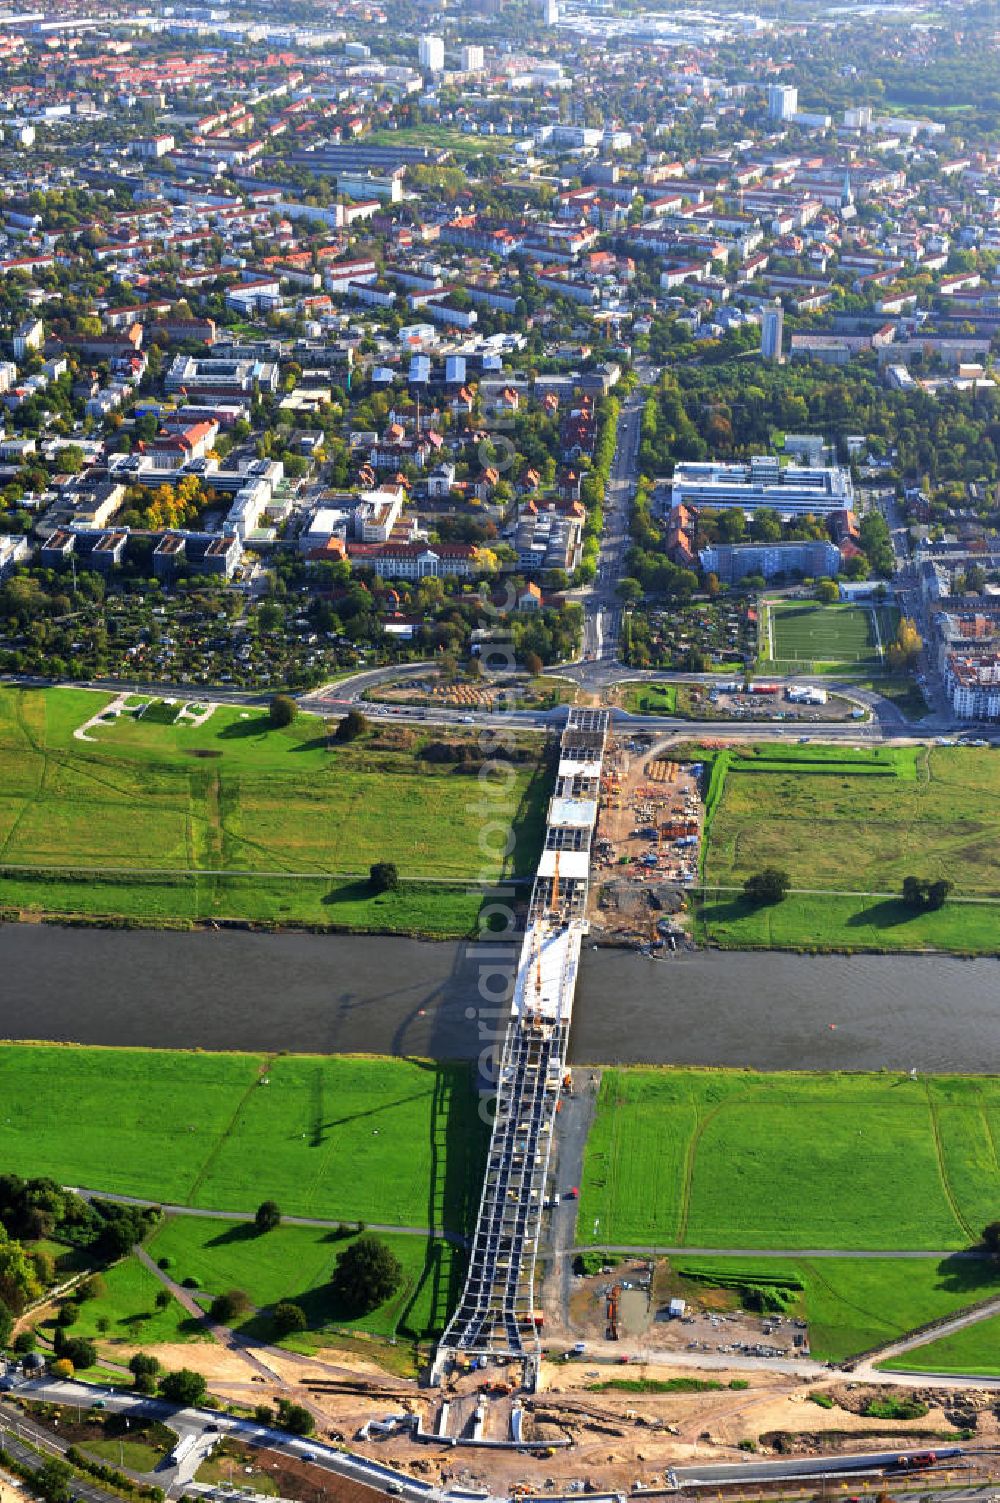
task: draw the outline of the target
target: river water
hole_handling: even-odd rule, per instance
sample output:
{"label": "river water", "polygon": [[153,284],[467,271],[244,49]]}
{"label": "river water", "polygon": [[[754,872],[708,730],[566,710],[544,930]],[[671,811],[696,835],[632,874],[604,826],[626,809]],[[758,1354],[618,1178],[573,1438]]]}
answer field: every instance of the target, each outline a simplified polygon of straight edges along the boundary
{"label": "river water", "polygon": [[[335,1052],[364,1051],[460,1058],[478,1056],[501,1011],[478,1000],[483,957],[474,947],[391,938],[231,932],[174,933],[0,925],[0,1037],[103,1044]],[[1000,1066],[1000,961],[910,956],[807,956],[762,952],[689,953],[654,962],[630,951],[587,949],[583,956],[569,1056],[576,1063],[643,1062],[811,1069],[899,1069],[992,1072]]]}

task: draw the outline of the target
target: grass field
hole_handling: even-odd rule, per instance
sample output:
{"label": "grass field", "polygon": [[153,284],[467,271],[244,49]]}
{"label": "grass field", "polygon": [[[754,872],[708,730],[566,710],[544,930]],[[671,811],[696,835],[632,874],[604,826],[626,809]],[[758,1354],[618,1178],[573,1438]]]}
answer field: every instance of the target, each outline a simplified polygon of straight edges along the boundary
{"label": "grass field", "polygon": [[733,892],[711,894],[696,900],[694,933],[701,939],[724,949],[788,949],[814,951],[902,953],[939,950],[967,955],[993,955],[1000,951],[1000,902],[964,904],[952,901],[939,911],[913,913],[899,899],[793,894],[776,906],[752,905]]}
{"label": "grass field", "polygon": [[[156,1297],[162,1286],[153,1273],[143,1266],[135,1256],[129,1256],[110,1268],[102,1276],[107,1289],[105,1295],[81,1304],[79,1317],[72,1329],[72,1335],[92,1338],[103,1344],[151,1345],[211,1340],[199,1323],[174,1300],[163,1310],[156,1309]],[[41,1323],[42,1334],[52,1335],[54,1320]]]}
{"label": "grass field", "polygon": [[995,1316],[948,1336],[939,1338],[919,1347],[914,1348],[881,1365],[887,1370],[899,1370],[940,1373],[962,1373],[977,1376],[1000,1377],[1000,1317]]}
{"label": "grass field", "polygon": [[[394,860],[404,878],[460,883],[501,874],[501,859],[485,863],[479,844],[483,796],[478,780],[416,757],[420,739],[395,749],[363,741],[331,749],[321,720],[302,714],[287,730],[270,729],[266,712],[219,706],[201,727],[149,711],[98,724],[83,741],[72,733],[100,709],[102,697],[85,691],[0,689],[0,907],[167,922],[226,917],[434,933],[467,933],[476,917],[476,894],[413,882],[398,894],[375,901],[362,880],[374,860]],[[541,838],[547,779],[534,767],[517,768],[508,797],[496,797],[495,816],[516,822],[518,835],[509,869],[530,874]]]}
{"label": "grass field", "polygon": [[419,127],[377,130],[370,132],[367,138],[371,143],[390,147],[416,145],[422,147],[435,147],[452,151],[459,160],[479,155],[495,156],[511,152],[516,138],[504,135],[486,136],[467,134],[459,130],[432,123],[422,123]]}
{"label": "grass field", "polygon": [[770,909],[749,909],[735,893],[719,894],[702,912],[703,932],[723,943],[786,943],[835,947],[913,948],[928,944],[969,951],[1000,948],[1000,911],[991,906],[949,904],[939,913],[913,915],[890,895],[900,893],[906,874],[952,880],[956,895],[1000,898],[1000,757],[991,749],[960,747],[859,749],[817,745],[761,746],[721,754],[712,778],[709,830],[701,867],[707,885],[739,887],[748,874],[772,864],[789,872],[793,887],[874,895],[845,900],[796,894]]}
{"label": "grass field", "polygon": [[160,1050],[112,1050],[40,1045],[6,1045],[0,1049],[0,1160],[8,1170],[26,1175],[50,1175],[63,1183],[166,1202],[238,1212],[253,1211],[262,1198],[277,1198],[285,1213],[465,1231],[478,1196],[485,1135],[467,1066],[377,1057],[207,1054]]}
{"label": "grass field", "polygon": [[742,1272],[757,1280],[763,1275],[799,1283],[803,1290],[788,1312],[808,1320],[811,1354],[820,1360],[840,1361],[890,1341],[923,1324],[990,1297],[1000,1291],[1000,1272],[984,1261],[953,1259],[806,1259],[703,1258],[678,1256],[670,1260],[677,1275],[721,1273],[725,1279],[738,1279]]}
{"label": "grass field", "polygon": [[674,684],[651,684],[632,684],[627,686],[622,701],[623,707],[631,713],[674,715],[678,713],[678,686]]}
{"label": "grass field", "polygon": [[291,1343],[315,1344],[315,1335],[332,1326],[392,1337],[398,1331],[421,1340],[441,1330],[459,1293],[459,1282],[465,1263],[452,1243],[409,1235],[379,1234],[403,1264],[406,1282],[387,1304],[365,1317],[352,1318],[338,1307],[328,1288],[336,1256],[353,1238],[340,1238],[328,1229],[284,1225],[266,1236],[257,1236],[253,1228],[244,1223],[175,1216],[167,1219],[146,1244],[152,1258],[169,1257],[169,1275],[178,1281],[194,1276],[206,1298],[235,1287],[247,1291],[254,1306],[265,1313],[249,1322],[249,1329],[270,1340],[266,1309],[282,1299],[292,1299],[304,1308],[312,1333]]}
{"label": "grass field", "polygon": [[581,1244],[716,1247],[720,1249],[949,1250],[970,1246],[993,1215],[1000,1190],[1000,1077],[927,1077],[918,1081],[888,1073],[847,1075],[635,1068],[605,1071],[585,1157],[578,1230]]}
{"label": "grass field", "polygon": [[884,652],[895,636],[900,614],[894,607],[790,601],[765,602],[766,619],[763,625],[761,658],[786,671],[805,668],[815,672],[880,672],[884,662]]}

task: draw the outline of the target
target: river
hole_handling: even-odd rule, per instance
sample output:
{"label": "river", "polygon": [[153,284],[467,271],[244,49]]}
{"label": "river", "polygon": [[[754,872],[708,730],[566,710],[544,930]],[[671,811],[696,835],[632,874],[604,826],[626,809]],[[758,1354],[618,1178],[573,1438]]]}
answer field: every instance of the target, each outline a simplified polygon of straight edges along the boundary
{"label": "river", "polygon": [[[456,1058],[476,1056],[498,1013],[478,1003],[482,956],[472,947],[393,938],[232,932],[181,933],[0,925],[0,1037],[73,1041],[94,1044],[335,1052],[365,1051]],[[911,956],[808,956],[762,952],[690,953],[655,962],[629,951],[584,950],[570,1050],[574,1063],[644,1062],[805,1069],[909,1069],[968,1072],[992,1071],[1000,1058],[1000,961]]]}

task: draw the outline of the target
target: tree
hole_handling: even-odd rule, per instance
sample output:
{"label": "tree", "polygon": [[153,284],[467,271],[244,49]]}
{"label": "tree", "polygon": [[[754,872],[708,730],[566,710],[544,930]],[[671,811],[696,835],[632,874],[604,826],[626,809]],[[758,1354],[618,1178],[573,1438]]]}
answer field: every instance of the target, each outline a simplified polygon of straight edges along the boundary
{"label": "tree", "polygon": [[51,1371],[54,1376],[61,1378],[72,1378],[74,1375],[74,1368],[72,1363],[68,1358],[60,1357],[51,1363]]}
{"label": "tree", "polygon": [[993,1258],[1000,1260],[1000,1221],[993,1221],[985,1227],[982,1234],[982,1242]]}
{"label": "tree", "polygon": [[29,1256],[19,1242],[9,1240],[4,1230],[0,1225],[0,1300],[18,1315],[30,1301],[40,1293],[39,1285]]}
{"label": "tree", "polygon": [[270,724],[274,728],[284,728],[292,724],[297,715],[297,707],[295,703],[289,696],[280,694],[272,697],[268,711]]}
{"label": "tree", "polygon": [[212,1319],[221,1324],[229,1324],[246,1314],[251,1307],[249,1295],[243,1290],[234,1288],[218,1295],[211,1301],[210,1314]]}
{"label": "tree", "polygon": [[164,1310],[168,1308],[171,1302],[172,1297],[169,1290],[165,1288],[158,1291],[155,1298],[155,1303],[157,1310]]}
{"label": "tree", "polygon": [[135,1379],[135,1386],[143,1393],[155,1393],[155,1381],[160,1369],[160,1362],[154,1355],[143,1352],[136,1352],[129,1361],[128,1366]]}
{"label": "tree", "polygon": [[88,1339],[80,1337],[70,1337],[63,1341],[60,1352],[60,1356],[71,1363],[76,1372],[94,1366],[97,1361],[97,1350],[95,1344]]}
{"label": "tree", "polygon": [[919,658],[923,643],[913,619],[904,617],[900,620],[895,641],[890,645],[887,655],[891,667],[897,670],[906,670]]}
{"label": "tree", "polygon": [[74,1474],[71,1466],[66,1462],[56,1457],[48,1457],[35,1474],[33,1481],[34,1489],[50,1503],[70,1503],[74,1496],[71,1485]]}
{"label": "tree", "polygon": [[279,1425],[295,1434],[302,1435],[310,1435],[315,1427],[312,1414],[302,1405],[283,1399],[278,1399],[277,1416]]}
{"label": "tree", "polygon": [[953,884],[947,879],[930,880],[910,875],[903,880],[902,895],[904,905],[915,911],[936,911],[942,907],[951,891]]}
{"label": "tree", "polygon": [[791,880],[788,873],[775,867],[767,867],[745,879],[743,891],[745,898],[750,902],[760,905],[771,905],[782,901],[788,892]]}
{"label": "tree", "polygon": [[825,604],[833,604],[839,599],[839,589],[834,580],[826,578],[818,582],[815,589],[816,599]]}
{"label": "tree", "polygon": [[272,1324],[275,1335],[279,1338],[298,1332],[306,1330],[308,1326],[307,1317],[299,1304],[289,1301],[281,1301],[274,1308],[272,1312]]}
{"label": "tree", "polygon": [[385,1302],[396,1292],[402,1280],[403,1272],[400,1262],[388,1246],[378,1238],[364,1234],[338,1254],[331,1283],[333,1294],[353,1316],[366,1314]]}
{"label": "tree", "polygon": [[255,1214],[254,1222],[257,1232],[263,1234],[275,1230],[281,1225],[282,1213],[278,1204],[272,1200],[264,1200],[258,1207]]}
{"label": "tree", "polygon": [[0,1300],[0,1347],[6,1346],[9,1342],[15,1319],[13,1312]]}
{"label": "tree", "polygon": [[370,885],[374,893],[380,893],[398,890],[400,883],[398,871],[396,864],[391,862],[375,862],[370,867]]}
{"label": "tree", "polygon": [[367,731],[368,723],[364,715],[352,708],[340,721],[334,734],[334,739],[341,743],[350,743],[357,739]]}
{"label": "tree", "polygon": [[529,650],[524,654],[523,663],[526,672],[532,677],[537,677],[541,672],[543,667],[543,663],[541,658],[537,652]]}
{"label": "tree", "polygon": [[160,1381],[160,1392],[168,1401],[185,1406],[196,1405],[203,1399],[207,1387],[205,1378],[199,1373],[183,1368],[165,1375]]}

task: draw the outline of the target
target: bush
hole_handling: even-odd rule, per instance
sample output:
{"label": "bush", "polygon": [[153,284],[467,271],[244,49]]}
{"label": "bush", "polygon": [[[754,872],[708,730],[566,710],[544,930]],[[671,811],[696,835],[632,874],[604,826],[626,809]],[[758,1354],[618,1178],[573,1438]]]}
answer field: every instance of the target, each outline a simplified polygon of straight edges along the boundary
{"label": "bush", "polygon": [[210,1314],[213,1320],[221,1324],[229,1324],[245,1315],[251,1309],[251,1301],[249,1295],[241,1289],[232,1289],[216,1296],[212,1301],[210,1307]]}
{"label": "bush", "polygon": [[272,1324],[275,1334],[280,1338],[298,1332],[305,1331],[308,1327],[307,1317],[299,1304],[289,1301],[281,1301],[274,1308],[272,1312]]}
{"label": "bush", "polygon": [[279,1398],[277,1410],[277,1416],[279,1425],[295,1434],[302,1435],[308,1435],[312,1433],[315,1427],[313,1416],[304,1406]]}
{"label": "bush", "polygon": [[97,1363],[97,1350],[95,1345],[91,1340],[80,1337],[71,1337],[64,1340],[61,1349],[60,1356],[71,1363],[76,1371],[92,1367]]}
{"label": "bush", "polygon": [[834,1407],[834,1399],[827,1393],[819,1391],[814,1391],[807,1394],[808,1400],[820,1407],[829,1410]]}
{"label": "bush", "polygon": [[297,707],[295,703],[289,696],[280,694],[274,696],[269,703],[268,712],[270,724],[274,728],[283,728],[292,724],[297,714]]}
{"label": "bush", "polygon": [[204,1398],[206,1391],[206,1380],[201,1374],[188,1369],[181,1369],[165,1375],[160,1382],[160,1392],[165,1399],[184,1406],[197,1405]]}
{"label": "bush", "polygon": [[341,743],[349,743],[357,739],[367,731],[368,723],[364,715],[352,708],[340,721],[334,733],[334,739]]}

